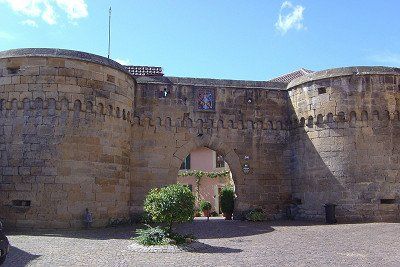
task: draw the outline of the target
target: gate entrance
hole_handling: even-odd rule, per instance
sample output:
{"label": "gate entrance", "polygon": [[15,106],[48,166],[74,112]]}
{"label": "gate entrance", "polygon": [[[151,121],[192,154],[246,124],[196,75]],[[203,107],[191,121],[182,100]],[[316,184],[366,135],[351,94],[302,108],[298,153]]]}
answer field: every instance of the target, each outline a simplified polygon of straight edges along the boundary
{"label": "gate entrance", "polygon": [[187,155],[182,163],[178,172],[177,179],[178,183],[187,185],[194,195],[196,199],[196,209],[200,211],[195,213],[198,215],[201,214],[201,206],[199,202],[208,202],[211,204],[211,208],[210,212],[212,216],[217,217],[222,213],[221,208],[220,193],[223,187],[227,187],[234,188],[234,181],[228,164],[222,155],[215,151],[205,147],[200,147],[193,150]]}

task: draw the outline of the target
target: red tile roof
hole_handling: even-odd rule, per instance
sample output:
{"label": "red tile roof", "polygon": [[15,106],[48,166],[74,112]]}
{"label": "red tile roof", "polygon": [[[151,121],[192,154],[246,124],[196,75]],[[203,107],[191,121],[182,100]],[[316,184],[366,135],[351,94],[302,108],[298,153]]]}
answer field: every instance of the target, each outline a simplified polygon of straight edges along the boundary
{"label": "red tile roof", "polygon": [[161,67],[145,66],[123,66],[134,76],[164,76],[163,71]]}
{"label": "red tile roof", "polygon": [[314,72],[314,71],[309,70],[302,68],[301,69],[291,72],[269,80],[269,82],[278,82],[289,83],[293,80],[300,77]]}

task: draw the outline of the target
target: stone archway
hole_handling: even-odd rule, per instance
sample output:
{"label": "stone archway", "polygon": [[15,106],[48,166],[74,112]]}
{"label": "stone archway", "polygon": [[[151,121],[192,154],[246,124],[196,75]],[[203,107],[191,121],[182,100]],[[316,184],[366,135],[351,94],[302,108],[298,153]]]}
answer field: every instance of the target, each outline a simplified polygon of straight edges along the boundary
{"label": "stone archway", "polygon": [[238,211],[243,210],[240,200],[241,195],[244,194],[241,190],[244,184],[244,180],[241,163],[239,157],[235,152],[234,148],[227,146],[223,141],[217,142],[212,142],[210,136],[198,138],[193,142],[188,142],[181,147],[176,149],[171,159],[170,170],[169,175],[173,176],[177,174],[180,168],[182,162],[188,154],[199,148],[207,148],[215,152],[223,157],[225,162],[229,165],[229,169],[232,175],[232,179],[235,186],[235,192],[236,196],[235,203],[235,209]]}
{"label": "stone archway", "polygon": [[[282,179],[284,165],[283,159],[285,144],[262,142],[261,132],[253,132],[247,129],[227,128],[209,128],[205,125],[200,135],[198,127],[183,126],[178,123],[173,125],[168,121],[160,119],[153,122],[151,119],[138,119],[132,128],[131,175],[131,213],[141,212],[144,198],[147,193],[151,188],[163,186],[169,184],[176,183],[176,176],[183,159],[196,147],[206,147],[216,151],[223,156],[231,168],[236,190],[237,200],[235,204],[236,214],[240,217],[241,213],[249,209],[259,207],[263,208],[271,219],[281,215],[283,211],[283,205],[287,201],[290,189],[290,180]],[[245,174],[242,169],[245,163],[250,164],[250,172]],[[280,135],[275,131],[270,131],[270,135],[275,135],[274,142]],[[251,139],[251,143],[243,142]]]}

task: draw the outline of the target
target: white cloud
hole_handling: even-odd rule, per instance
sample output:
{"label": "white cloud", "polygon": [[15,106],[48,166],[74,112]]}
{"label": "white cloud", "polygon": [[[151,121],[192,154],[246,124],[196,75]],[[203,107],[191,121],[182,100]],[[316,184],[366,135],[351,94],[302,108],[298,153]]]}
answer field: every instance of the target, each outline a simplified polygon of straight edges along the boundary
{"label": "white cloud", "polygon": [[114,60],[122,65],[129,65],[130,64],[130,60],[128,59],[122,59],[118,58]]}
{"label": "white cloud", "polygon": [[11,34],[7,32],[3,31],[0,31],[0,40],[4,40],[9,41],[14,39],[15,37]]}
{"label": "white cloud", "polygon": [[86,17],[88,16],[87,4],[86,4],[85,0],[0,0],[0,4],[8,4],[14,12],[30,17],[35,18],[41,17],[45,22],[51,25],[56,24],[59,16],[56,10],[57,9],[61,10],[66,13],[69,20],[74,20]]}
{"label": "white cloud", "polygon": [[284,1],[281,6],[277,22],[275,24],[275,28],[283,34],[284,34],[292,28],[298,30],[305,29],[303,22],[304,16],[303,18],[303,13],[305,9],[303,6],[299,5],[294,6],[290,1]]}
{"label": "white cloud", "polygon": [[369,56],[369,59],[377,63],[384,64],[400,66],[400,53],[395,53],[386,50]]}
{"label": "white cloud", "polygon": [[31,19],[28,19],[20,22],[22,23],[20,24],[25,25],[36,28],[38,27],[38,24],[36,23],[37,22]]}
{"label": "white cloud", "polygon": [[88,16],[87,4],[86,4],[84,0],[56,0],[56,2],[60,8],[62,8],[67,14],[69,19],[73,20],[74,19],[78,19],[83,18]]}
{"label": "white cloud", "polygon": [[50,25],[52,25],[56,24],[56,15],[53,8],[48,2],[44,2],[45,9],[44,10],[42,13],[42,19]]}

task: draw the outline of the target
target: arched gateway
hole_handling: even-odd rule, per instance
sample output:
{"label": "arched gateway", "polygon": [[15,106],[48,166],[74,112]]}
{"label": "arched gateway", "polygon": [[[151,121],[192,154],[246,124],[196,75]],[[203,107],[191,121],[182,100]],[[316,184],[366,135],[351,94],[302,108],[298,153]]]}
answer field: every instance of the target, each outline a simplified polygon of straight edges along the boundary
{"label": "arched gateway", "polygon": [[[112,218],[126,218],[142,209],[143,198],[150,188],[176,182],[176,174],[185,156],[195,147],[208,147],[223,155],[233,174],[237,193],[236,214],[257,207],[262,207],[270,219],[282,217],[286,206],[295,200],[300,207],[299,218],[320,219],[323,215],[323,204],[329,201],[338,204],[338,217],[344,220],[398,220],[399,169],[394,161],[399,157],[398,111],[400,72],[396,69],[366,68],[356,75],[351,68],[310,74],[307,79],[299,78],[287,87],[287,83],[221,80],[167,77],[160,75],[136,76],[114,61],[98,56],[81,52],[56,49],[19,49],[0,52],[0,218],[10,225],[21,227],[81,227],[83,211],[87,208],[93,213],[95,225],[106,225]],[[376,155],[372,158],[356,154],[357,149]],[[362,170],[368,170],[368,176],[362,176]],[[355,144],[355,148],[347,148],[346,144]],[[375,145],[370,149],[365,143]]]}

